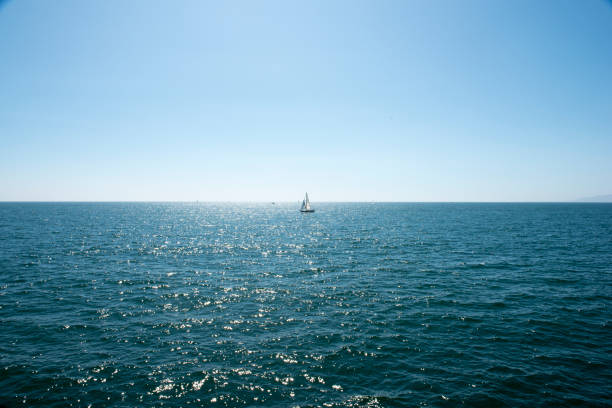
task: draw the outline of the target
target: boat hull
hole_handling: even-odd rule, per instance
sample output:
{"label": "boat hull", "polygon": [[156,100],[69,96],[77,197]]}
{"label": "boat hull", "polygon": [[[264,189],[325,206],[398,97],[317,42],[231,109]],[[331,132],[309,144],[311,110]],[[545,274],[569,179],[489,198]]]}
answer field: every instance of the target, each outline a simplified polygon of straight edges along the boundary
{"label": "boat hull", "polygon": [[300,212],[307,213],[312,213],[316,211],[313,209],[309,209],[311,210],[300,210]]}

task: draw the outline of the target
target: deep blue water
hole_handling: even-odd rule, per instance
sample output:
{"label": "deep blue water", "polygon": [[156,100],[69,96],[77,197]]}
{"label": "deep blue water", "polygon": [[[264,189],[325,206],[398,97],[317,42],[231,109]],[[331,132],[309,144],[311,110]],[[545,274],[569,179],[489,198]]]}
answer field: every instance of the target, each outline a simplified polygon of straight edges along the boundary
{"label": "deep blue water", "polygon": [[0,205],[0,404],[11,406],[279,406],[372,407],[401,406],[610,406],[612,395],[612,332],[610,327],[612,290],[612,204],[315,204],[315,214],[300,214],[295,204],[110,203],[4,203]]}

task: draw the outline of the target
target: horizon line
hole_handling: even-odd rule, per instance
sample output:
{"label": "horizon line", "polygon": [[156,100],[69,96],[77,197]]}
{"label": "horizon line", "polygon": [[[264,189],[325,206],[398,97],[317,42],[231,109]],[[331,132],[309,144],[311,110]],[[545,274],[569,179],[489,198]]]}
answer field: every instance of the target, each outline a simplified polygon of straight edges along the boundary
{"label": "horizon line", "polygon": [[[203,204],[226,204],[230,203],[239,204],[292,204],[302,200],[288,201],[265,201],[231,200],[0,200],[0,203],[190,203],[194,204],[198,203]],[[531,203],[536,204],[563,204],[574,203],[579,204],[602,203],[612,203],[611,201],[585,201],[578,199],[579,200],[565,201],[451,201],[387,201],[315,201],[315,203],[320,203],[324,204],[331,203],[350,203],[361,204],[378,203],[383,204],[388,203],[441,204],[446,203],[467,204],[471,203],[478,204],[527,204]]]}

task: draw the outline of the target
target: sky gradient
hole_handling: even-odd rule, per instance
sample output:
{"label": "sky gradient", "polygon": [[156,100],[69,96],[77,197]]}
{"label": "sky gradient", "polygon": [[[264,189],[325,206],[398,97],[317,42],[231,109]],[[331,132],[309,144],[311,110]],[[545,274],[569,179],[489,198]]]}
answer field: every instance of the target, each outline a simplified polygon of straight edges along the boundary
{"label": "sky gradient", "polygon": [[602,0],[568,1],[280,1],[276,2],[132,1],[54,1],[18,0],[0,4],[0,201],[298,201],[306,190],[314,201],[566,201],[612,193],[612,4]]}

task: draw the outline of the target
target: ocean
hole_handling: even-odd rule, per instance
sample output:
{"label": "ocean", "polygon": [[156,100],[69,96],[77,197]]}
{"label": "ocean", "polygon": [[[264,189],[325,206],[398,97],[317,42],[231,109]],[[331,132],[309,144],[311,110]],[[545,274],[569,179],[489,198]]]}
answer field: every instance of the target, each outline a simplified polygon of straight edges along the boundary
{"label": "ocean", "polygon": [[266,406],[277,407],[459,407],[609,406],[612,402],[612,332],[610,327],[612,290],[612,204],[374,203],[313,203],[316,213],[301,214],[297,203],[0,203],[0,405],[8,407]]}

